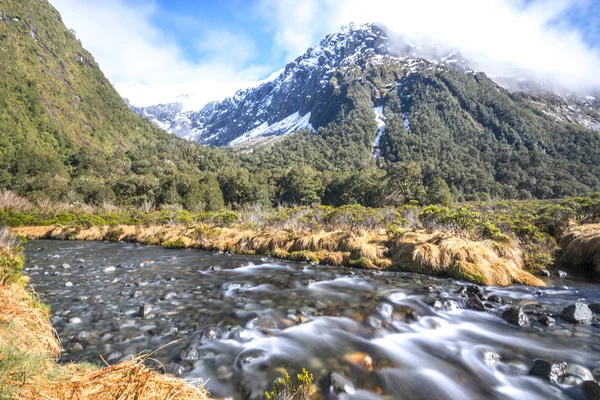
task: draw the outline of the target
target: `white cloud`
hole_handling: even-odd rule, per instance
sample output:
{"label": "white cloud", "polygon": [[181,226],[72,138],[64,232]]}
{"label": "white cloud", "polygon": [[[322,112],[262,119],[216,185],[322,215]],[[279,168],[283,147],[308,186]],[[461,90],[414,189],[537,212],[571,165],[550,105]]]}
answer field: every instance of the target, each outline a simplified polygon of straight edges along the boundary
{"label": "white cloud", "polygon": [[431,39],[457,47],[467,58],[478,62],[481,69],[494,75],[518,69],[534,72],[537,79],[550,81],[573,90],[583,90],[591,86],[600,87],[600,51],[585,44],[580,33],[572,27],[560,22],[565,13],[575,8],[583,9],[592,6],[593,0],[535,0],[528,2],[521,0],[309,0],[302,1],[288,0],[261,0],[262,14],[275,32],[276,41],[289,57],[300,55],[303,49],[315,43],[325,34],[349,22],[376,22],[384,24],[392,31],[409,36],[427,36]]}
{"label": "white cloud", "polygon": [[270,72],[263,66],[245,67],[245,62],[250,59],[255,48],[251,38],[224,30],[202,32],[204,37],[193,39],[205,44],[197,46],[207,54],[200,62],[190,62],[174,40],[154,25],[150,19],[161,11],[148,1],[131,6],[120,0],[51,0],[52,5],[58,9],[68,27],[74,29],[85,47],[92,53],[104,72],[122,96],[130,99],[134,105],[143,106],[173,101],[178,94],[194,92],[192,106],[197,107],[209,101],[222,99]]}

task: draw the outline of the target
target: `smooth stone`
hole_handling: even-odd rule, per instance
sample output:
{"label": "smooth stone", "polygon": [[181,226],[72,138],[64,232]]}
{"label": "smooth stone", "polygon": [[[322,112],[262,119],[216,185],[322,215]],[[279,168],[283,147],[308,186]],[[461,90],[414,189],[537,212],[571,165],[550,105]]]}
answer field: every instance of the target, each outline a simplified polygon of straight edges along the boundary
{"label": "smooth stone", "polygon": [[529,327],[531,323],[529,316],[524,312],[522,308],[511,308],[507,310],[502,314],[502,318],[511,324],[521,327]]}
{"label": "smooth stone", "polygon": [[173,292],[169,292],[167,293],[161,297],[161,300],[168,300],[177,296],[177,293]]}
{"label": "smooth stone", "polygon": [[352,382],[347,379],[340,374],[335,372],[330,375],[330,380],[333,390],[335,394],[343,393],[347,393],[351,395],[356,393],[356,390]]}
{"label": "smooth stone", "polygon": [[104,274],[105,273],[111,273],[116,271],[116,267],[112,266],[110,266],[103,269]]}
{"label": "smooth stone", "polygon": [[144,293],[140,290],[135,291],[130,297],[133,298],[138,298],[144,295]]}
{"label": "smooth stone", "polygon": [[180,365],[175,363],[172,363],[166,366],[166,373],[176,377],[180,377],[185,371],[184,367]]}
{"label": "smooth stone", "polygon": [[543,269],[538,271],[538,275],[541,276],[546,277],[550,277],[551,275],[550,271],[546,269]]}
{"label": "smooth stone", "polygon": [[567,367],[567,363],[562,361],[554,360],[550,360],[536,359],[532,368],[529,374],[537,376],[554,383],[558,382],[558,378],[564,375],[566,371]]}
{"label": "smooth stone", "polygon": [[93,340],[93,336],[90,332],[86,331],[79,331],[71,340],[72,342],[76,342],[85,344],[89,343]]}
{"label": "smooth stone", "polygon": [[106,361],[110,363],[116,361],[122,357],[122,353],[117,351],[111,353],[107,356]]}
{"label": "smooth stone", "polygon": [[593,303],[588,306],[593,313],[600,314],[600,303]]}
{"label": "smooth stone", "polygon": [[144,305],[139,308],[138,315],[139,316],[145,319],[149,319],[154,317],[154,314],[151,312],[153,311],[151,306],[147,304],[145,305]]}
{"label": "smooth stone", "polygon": [[590,400],[600,400],[600,386],[597,382],[590,380],[582,383],[580,387],[581,389],[588,398]]}
{"label": "smooth stone", "polygon": [[82,351],[83,349],[83,347],[81,343],[77,342],[73,343],[71,343],[68,347],[67,351],[70,352],[75,352]]}
{"label": "smooth stone", "polygon": [[561,316],[565,321],[573,323],[584,323],[592,320],[593,316],[592,312],[586,304],[582,303],[576,303],[563,309]]}
{"label": "smooth stone", "polygon": [[82,320],[78,317],[72,317],[74,318],[69,318],[68,323],[71,324],[78,324],[82,322]]}
{"label": "smooth stone", "polygon": [[72,287],[73,285],[73,283],[71,282],[66,282],[65,285],[65,287]]}
{"label": "smooth stone", "polygon": [[72,267],[68,264],[66,263],[64,263],[63,265],[62,263],[62,268],[64,269],[68,269]]}

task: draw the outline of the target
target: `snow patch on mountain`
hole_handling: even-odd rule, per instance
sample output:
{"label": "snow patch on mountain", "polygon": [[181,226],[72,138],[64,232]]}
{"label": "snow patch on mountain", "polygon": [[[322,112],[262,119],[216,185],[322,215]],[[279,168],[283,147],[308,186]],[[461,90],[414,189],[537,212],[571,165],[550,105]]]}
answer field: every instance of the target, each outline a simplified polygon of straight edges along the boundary
{"label": "snow patch on mountain", "polygon": [[385,132],[386,125],[385,120],[383,113],[383,106],[379,106],[372,109],[374,111],[378,128],[378,131],[373,143],[374,149],[374,157],[378,157],[381,151],[379,148],[379,144],[382,136]]}
{"label": "snow patch on mountain", "polygon": [[266,121],[251,131],[245,133],[229,143],[230,146],[237,146],[250,143],[251,142],[256,142],[258,138],[264,139],[270,136],[284,136],[303,130],[315,131],[309,121],[310,119],[310,112],[303,116],[301,116],[299,112],[293,114],[276,123],[269,125]]}

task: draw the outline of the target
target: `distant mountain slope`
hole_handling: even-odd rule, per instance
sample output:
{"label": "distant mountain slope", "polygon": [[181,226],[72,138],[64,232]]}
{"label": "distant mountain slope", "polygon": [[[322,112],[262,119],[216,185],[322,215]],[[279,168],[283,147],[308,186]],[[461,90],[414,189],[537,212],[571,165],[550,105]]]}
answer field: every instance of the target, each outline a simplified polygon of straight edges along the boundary
{"label": "distant mountain slope", "polygon": [[103,74],[92,56],[63,24],[59,13],[45,0],[1,0],[0,5],[0,187],[9,188],[32,197],[94,202],[116,201],[139,203],[146,200],[160,203],[168,199],[167,189],[161,187],[166,176],[191,175],[196,174],[195,180],[202,176],[199,167],[216,169],[216,162],[197,162],[202,156],[205,161],[215,153],[167,134],[131,111]]}
{"label": "distant mountain slope", "polygon": [[[271,141],[274,137],[291,134],[301,129],[313,130],[334,120],[343,104],[332,101],[338,89],[337,74],[355,66],[373,69],[385,64],[394,64],[398,78],[411,73],[425,72],[443,66],[468,74],[473,74],[468,62],[454,49],[439,45],[408,42],[406,38],[395,36],[376,24],[350,25],[324,38],[321,42],[290,63],[279,73],[257,87],[238,91],[236,95],[221,102],[212,102],[200,110],[184,110],[178,103],[132,109],[167,131],[181,137],[214,146],[235,145],[248,145]],[[532,99],[546,114],[559,120],[577,123],[594,130],[600,130],[600,108],[595,98],[581,99],[562,91],[562,98],[540,83],[516,78],[498,77],[496,82],[514,91],[523,91],[532,95]],[[308,122],[300,127],[282,122],[296,114]],[[283,124],[288,129],[266,129]]]}

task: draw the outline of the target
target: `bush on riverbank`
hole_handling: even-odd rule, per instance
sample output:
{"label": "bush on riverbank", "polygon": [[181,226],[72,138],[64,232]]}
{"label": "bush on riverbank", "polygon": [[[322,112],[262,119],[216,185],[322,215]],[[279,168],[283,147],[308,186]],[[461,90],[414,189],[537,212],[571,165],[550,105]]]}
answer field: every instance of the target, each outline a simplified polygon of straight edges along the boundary
{"label": "bush on riverbank", "polygon": [[27,281],[19,275],[24,263],[20,240],[10,233],[8,229],[0,227],[0,277],[11,277],[0,282],[0,351],[0,398],[27,399],[126,399],[130,398],[160,400],[169,398],[203,400],[208,398],[208,392],[199,385],[192,385],[180,379],[170,378],[144,366],[143,359],[139,358],[102,369],[86,364],[58,365],[56,361],[61,351],[61,345],[49,321],[50,313],[49,308],[40,303],[27,286]]}

